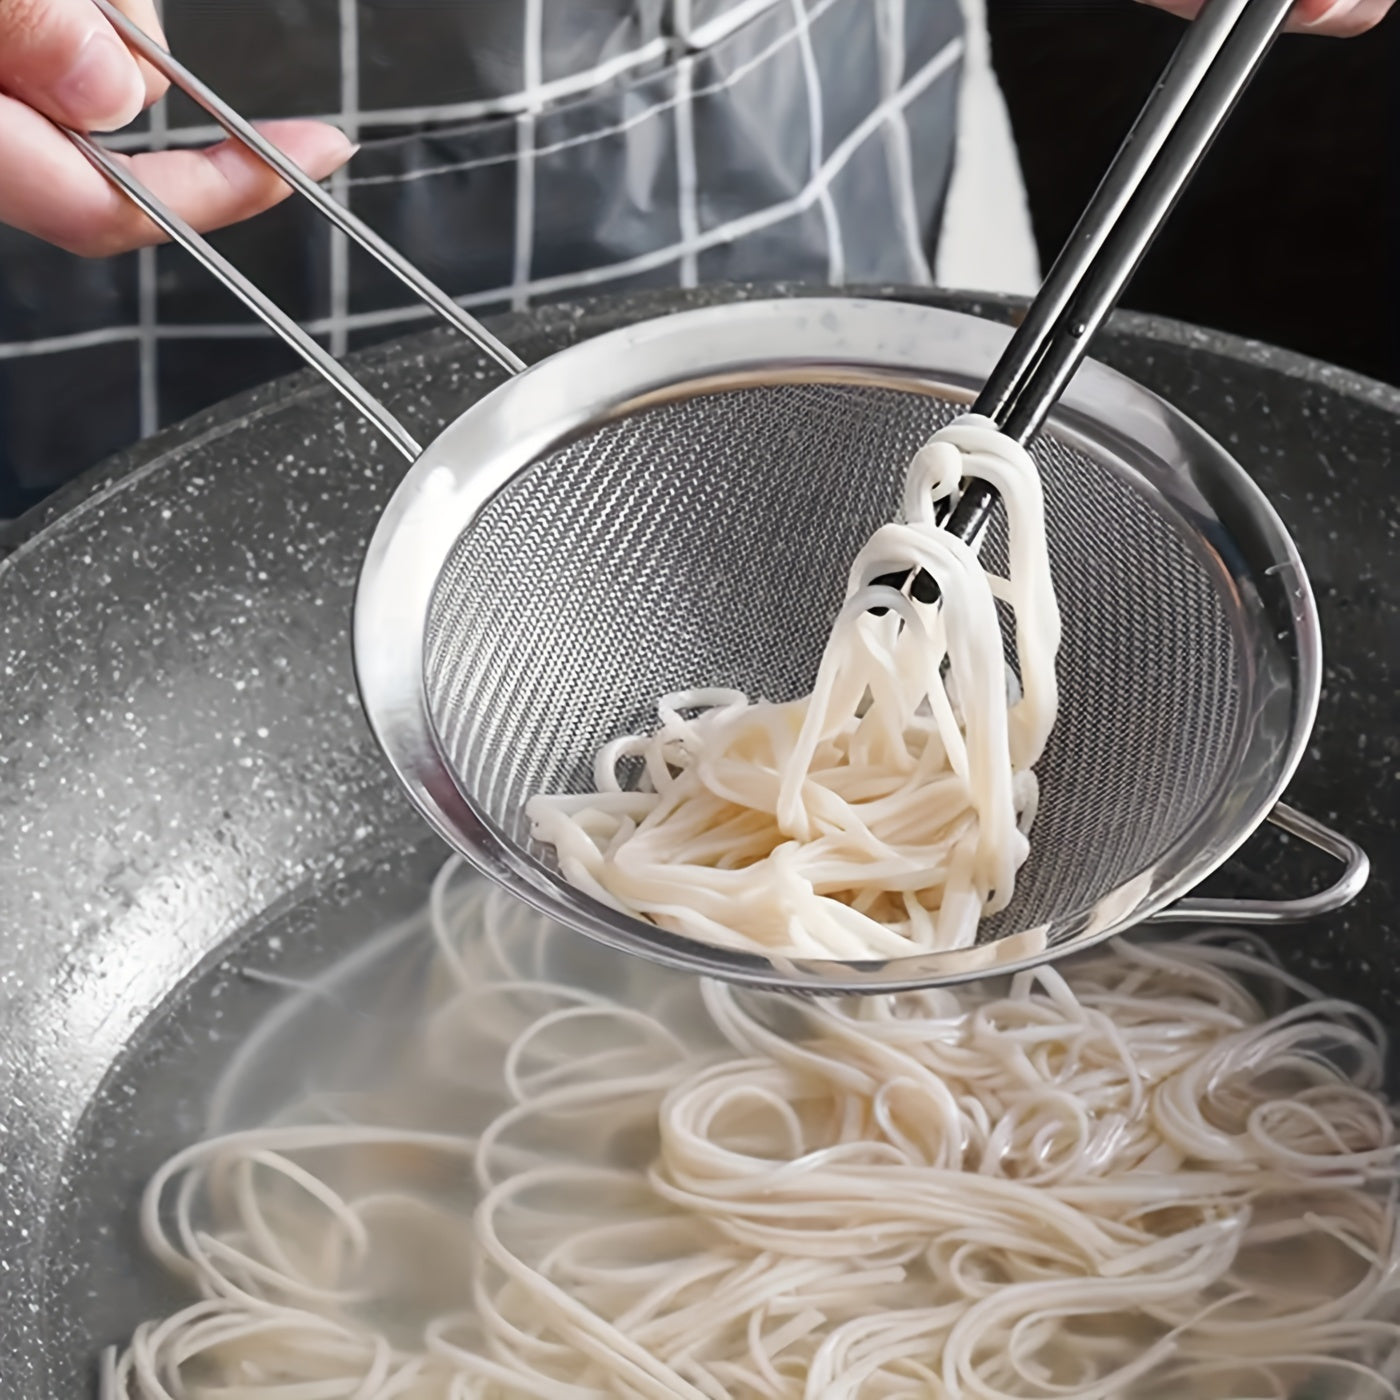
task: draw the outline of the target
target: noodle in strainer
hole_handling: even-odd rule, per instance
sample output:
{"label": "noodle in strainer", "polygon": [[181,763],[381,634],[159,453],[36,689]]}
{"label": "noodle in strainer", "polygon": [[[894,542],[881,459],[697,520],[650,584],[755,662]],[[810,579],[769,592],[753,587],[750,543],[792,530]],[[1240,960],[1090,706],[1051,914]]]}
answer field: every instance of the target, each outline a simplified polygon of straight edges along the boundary
{"label": "noodle in strainer", "polygon": [[[357,681],[371,726],[409,795],[440,833],[462,853],[540,911],[618,948],[727,979],[815,990],[885,991],[962,979],[1053,957],[1154,916],[1251,923],[1303,918],[1337,907],[1358,892],[1368,867],[1358,847],[1279,802],[1309,736],[1321,681],[1317,617],[1301,560],[1265,499],[1219,446],[1152,396],[1082,361],[1089,342],[1288,16],[1289,0],[1213,0],[1187,30],[1160,81],[1013,339],[1003,329],[922,306],[854,299],[755,302],[663,317],[569,349],[526,369],[520,359],[106,0],[93,1],[136,52],[206,110],[340,229],[513,376],[426,446],[267,296],[145,188],[127,165],[80,133],[68,135],[164,231],[197,257],[413,463],[375,531],[363,570],[353,621]],[[848,917],[836,909],[778,942],[695,938],[686,920],[635,918],[642,906],[586,880],[570,885],[554,863],[564,831],[531,831],[532,797],[587,792],[596,755],[620,737],[646,733],[659,696],[717,689],[780,704],[810,693],[853,560],[875,531],[896,518],[905,468],[916,450],[976,398],[978,411],[1012,443],[1033,443],[1042,478],[1051,567],[1064,621],[1058,656],[1059,717],[1032,765],[1021,764],[994,798],[991,784],[969,779],[983,841],[972,854],[947,840],[937,909],[905,903],[903,942],[870,937],[901,922],[888,908],[848,945]],[[1268,816],[1347,866],[1321,894],[1285,901],[1183,901]],[[1000,574],[1006,544],[996,493],[986,482],[968,478],[946,531]],[[980,724],[969,711],[937,726],[951,772]],[[813,824],[806,795],[782,794],[784,832],[801,834]],[[980,667],[958,666],[955,630],[947,698]],[[928,734],[905,752],[917,764],[932,743]],[[561,868],[576,881],[587,872],[565,852]],[[1044,666],[1010,683],[1040,685]],[[914,698],[937,706],[940,683]],[[1007,662],[1025,659],[1008,635]]]}
{"label": "noodle in strainer", "polygon": [[[559,878],[552,848],[533,839],[527,808],[537,794],[594,791],[594,755],[620,736],[650,729],[658,698],[700,685],[781,702],[810,693],[856,555],[879,527],[897,518],[907,463],[930,436],[963,412],[1006,344],[1007,330],[954,313],[906,304],[798,299],[689,312],[614,332],[533,367],[457,419],[408,473],[373,536],[357,600],[354,641],[362,699],[383,748],[420,807],[453,845],[535,907],[612,945],[731,980],[822,990],[891,990],[1026,965],[1161,914],[1222,863],[1272,810],[1284,825],[1350,863],[1341,882],[1318,897],[1281,903],[1177,902],[1171,917],[1253,922],[1309,916],[1346,901],[1364,877],[1364,857],[1341,838],[1276,804],[1304,748],[1318,700],[1321,648],[1315,606],[1297,550],[1261,493],[1223,449],[1160,400],[1099,365],[1084,365],[1033,450],[1043,483],[1049,549],[1063,628],[1058,657],[1059,717],[1037,765],[1039,811],[1011,904],[980,925],[974,946],[861,962],[726,949],[631,917]],[[1005,516],[994,513],[981,556],[993,570],[1005,560]]]}

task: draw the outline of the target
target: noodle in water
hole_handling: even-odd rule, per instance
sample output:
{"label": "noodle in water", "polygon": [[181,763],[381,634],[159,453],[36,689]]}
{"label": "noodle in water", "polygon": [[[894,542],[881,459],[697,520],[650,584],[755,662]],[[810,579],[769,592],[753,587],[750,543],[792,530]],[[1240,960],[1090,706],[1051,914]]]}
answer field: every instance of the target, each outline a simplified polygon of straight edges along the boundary
{"label": "noodle in water", "polygon": [[[449,863],[428,901],[432,963],[380,1083],[311,1094],[269,1122],[223,1132],[174,1156],[149,1184],[140,1216],[147,1246],[196,1298],[103,1357],[103,1400],[1177,1400],[1293,1400],[1339,1394],[1400,1397],[1400,1144],[1383,1087],[1384,1033],[1371,1016],[1295,981],[1259,942],[1204,934],[1166,944],[1121,941],[1067,964],[959,989],[807,1003],[604,959],[580,976],[581,945]],[[1058,629],[1039,478],[1026,452],[971,416],[934,436],[908,469],[902,522],[881,527],[858,556],[810,697],[778,704],[712,689],[662,699],[656,733],[613,741],[597,756],[594,793],[536,797],[529,815],[566,877],[588,892],[669,929],[728,947],[853,960],[972,945],[979,920],[1010,902],[1036,812],[1036,766],[1055,720]],[[1000,579],[935,521],[967,476],[989,480],[1007,507],[1009,569]],[[928,607],[875,580],[916,567],[936,580],[941,602]],[[998,608],[1013,621],[1014,667],[1006,664]]]}
{"label": "noodle in water", "polygon": [[[1026,854],[1038,796],[1034,771],[1059,707],[1054,667],[1061,631],[1049,566],[1041,483],[1031,456],[982,418],[966,415],[935,435],[913,459],[905,480],[902,522],[882,526],[858,554],[811,696],[779,705],[718,688],[663,697],[654,734],[616,739],[597,754],[593,793],[537,796],[528,807],[535,838],[553,847],[564,878],[602,901],[676,932],[732,949],[851,960],[969,947],[981,918],[1007,907]],[[955,502],[965,476],[989,481],[1006,506],[1010,564],[1005,579],[984,570],[975,551],[942,529],[937,515]],[[874,580],[912,568],[923,569],[939,586],[940,603],[926,606]],[[998,602],[1013,618],[1015,670],[1005,664]],[[641,769],[636,785],[624,786],[622,764]]]}
{"label": "noodle in water", "polygon": [[[1312,994],[1254,941],[1206,934],[1165,944],[1119,941],[1065,966],[950,990],[816,1004],[684,978],[594,954],[594,976],[580,974],[580,944],[453,864],[440,875],[417,939],[433,938],[430,970],[381,1085],[315,1094],[261,1127],[230,1132],[179,1153],[152,1180],[141,1214],[146,1243],[196,1298],[104,1358],[104,1400],[723,1400],[952,1400],[1394,1396],[1399,1360],[1396,1124],[1381,1091],[1385,1036],[1365,1011]],[[333,976],[302,993],[301,1006],[339,1002]]]}

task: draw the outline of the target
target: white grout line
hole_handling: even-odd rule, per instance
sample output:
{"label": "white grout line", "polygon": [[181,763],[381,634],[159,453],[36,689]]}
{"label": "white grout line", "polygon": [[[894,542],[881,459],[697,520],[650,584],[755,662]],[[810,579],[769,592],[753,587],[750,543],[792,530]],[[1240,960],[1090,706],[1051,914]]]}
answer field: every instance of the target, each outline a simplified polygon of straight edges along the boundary
{"label": "white grout line", "polygon": [[820,185],[819,201],[823,217],[828,249],[828,283],[833,286],[840,286],[845,280],[844,242],[838,213],[830,193],[830,180],[820,181],[825,158],[823,91],[819,67],[811,37],[810,17],[804,0],[788,0],[797,34],[808,102],[811,175],[811,183]]}
{"label": "white grout line", "polygon": [[[359,122],[359,61],[358,0],[338,0],[341,129],[352,142],[358,142]],[[331,226],[329,230],[329,352],[339,359],[348,349],[348,331],[350,275],[350,241],[340,229]],[[347,168],[343,166],[331,176],[330,192],[340,203],[348,205],[350,181]]]}
{"label": "white grout line", "polygon": [[698,258],[694,247],[700,235],[697,190],[697,177],[693,101],[693,58],[686,56],[678,63],[675,77],[677,92],[675,117],[679,229],[685,250],[679,263],[679,281],[683,288],[694,288],[698,281]]}
{"label": "white grout line", "polygon": [[[830,154],[815,179],[794,197],[698,234],[693,240],[650,252],[617,263],[530,281],[524,292],[531,297],[580,291],[678,262],[689,252],[701,252],[766,229],[811,208],[856,152],[887,122],[895,110],[907,107],[960,60],[964,50],[962,39],[954,39],[889,97],[869,112]],[[0,343],[0,360],[135,339],[137,327],[117,327],[42,340]],[[272,334],[258,322],[157,327],[158,339],[255,338]],[[433,316],[431,309],[419,305],[353,314],[345,318],[349,330],[372,329],[411,324]],[[456,298],[459,304],[467,308],[508,302],[512,287],[485,290]],[[330,328],[329,321],[312,321],[305,328],[312,334],[325,334]]]}

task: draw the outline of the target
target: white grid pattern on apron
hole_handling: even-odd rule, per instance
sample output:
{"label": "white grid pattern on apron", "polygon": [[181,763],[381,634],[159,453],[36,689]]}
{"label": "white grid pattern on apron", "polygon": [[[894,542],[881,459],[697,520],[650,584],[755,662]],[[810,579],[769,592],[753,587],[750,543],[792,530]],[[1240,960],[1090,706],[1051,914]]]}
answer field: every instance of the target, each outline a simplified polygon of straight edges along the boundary
{"label": "white grid pattern on apron", "polygon": [[[808,101],[813,127],[813,163],[807,185],[790,199],[700,234],[690,213],[691,232],[679,243],[623,262],[544,279],[517,278],[516,282],[457,297],[462,306],[477,307],[509,300],[522,307],[535,298],[582,291],[674,262],[681,268],[698,252],[770,226],[817,203],[822,208],[834,244],[840,242],[840,224],[830,198],[830,184],[874,131],[889,129],[904,154],[898,189],[903,207],[910,205],[908,134],[903,119],[908,105],[961,59],[962,42],[954,41],[900,85],[891,84],[875,108],[826,160],[820,159],[820,79],[811,56],[810,22],[842,0],[815,0],[810,9],[800,0],[786,0],[799,21],[790,34],[707,91],[730,87],[791,42],[800,43],[812,83]],[[323,116],[354,139],[362,126],[384,128],[516,112],[526,119],[561,92],[581,90],[576,82],[555,82],[487,103],[360,112],[351,108]],[[263,337],[269,333],[258,323],[207,323],[118,326],[26,341],[0,341],[0,359],[50,353],[130,339],[171,340]],[[304,322],[306,329],[337,342],[350,330],[380,329],[427,319],[433,314],[416,302],[391,310],[356,314],[342,313],[345,260],[332,257],[331,314]],[[117,135],[105,143],[116,149],[145,150],[201,144],[224,135],[216,126],[163,127],[164,98],[152,110],[151,131]],[[467,172],[493,162],[488,158],[434,167],[404,175],[355,178],[345,168],[331,179],[338,198],[354,186],[406,181]],[[684,108],[683,126],[690,128],[694,94],[688,83],[678,85],[677,97],[632,115],[625,125],[636,126],[668,107]],[[635,64],[615,60],[588,71],[590,79],[614,75],[653,56],[650,49],[626,56]],[[551,152],[622,132],[621,124],[548,148]],[[538,151],[523,137],[515,152],[532,171]],[[759,0],[738,10],[746,18],[785,0]],[[356,12],[355,0],[339,0],[343,23]],[[900,231],[917,248],[917,226],[912,219]],[[876,0],[883,9],[903,13],[903,0]],[[517,269],[529,269],[528,248],[517,253]],[[356,50],[342,30],[341,53]],[[686,57],[678,67],[689,75],[694,59]],[[527,31],[538,45],[538,26],[527,26]],[[354,78],[344,84],[343,93],[355,92]],[[524,0],[526,14],[542,0]],[[151,289],[143,283],[143,303]]]}
{"label": "white grid pattern on apron", "polygon": [[[833,186],[872,139],[882,143],[893,201],[888,237],[903,250],[907,281],[931,280],[914,192],[914,163],[906,112],[941,79],[954,74],[963,56],[963,41],[955,35],[908,73],[904,51],[907,0],[668,0],[673,37],[608,56],[584,71],[545,80],[543,68],[543,0],[521,0],[522,85],[496,98],[418,107],[362,107],[359,0],[338,0],[339,111],[323,114],[355,141],[363,133],[442,129],[492,118],[515,121],[514,151],[381,174],[341,171],[331,178],[332,193],[354,206],[357,190],[462,176],[511,160],[517,165],[513,264],[510,279],[457,296],[467,308],[526,307],[534,300],[579,294],[674,271],[674,286],[692,286],[704,278],[703,257],[815,211],[825,232],[827,280],[838,285],[847,274],[845,229]],[[627,141],[644,123],[673,119],[672,156],[679,228],[675,239],[610,262],[536,275],[536,174],[543,157],[610,139]],[[697,103],[763,79],[766,65],[791,62],[795,52],[801,62],[811,153],[805,180],[795,192],[706,227],[701,218],[695,137]],[[161,348],[191,341],[236,342],[269,336],[256,320],[162,319],[157,251],[144,249],[137,257],[137,315],[132,324],[112,324],[20,340],[0,340],[0,362],[135,341],[139,355],[140,431],[148,434],[163,423],[159,373]],[[876,14],[879,22],[880,84],[857,123],[830,149],[824,149],[824,72],[813,43],[813,26],[844,8]],[[412,329],[432,315],[406,293],[398,305],[354,307],[350,250],[343,235],[327,229],[323,314],[302,317],[302,324],[338,355],[372,334]],[[646,105],[620,113],[616,121],[538,146],[539,117],[560,102],[670,71],[671,89]],[[163,100],[151,110],[149,129],[108,138],[115,149],[136,150],[198,145],[223,135],[202,120],[172,126]],[[755,24],[775,26],[771,39],[725,68],[722,59],[725,42]],[[699,80],[701,62],[708,63],[712,77]],[[825,78],[837,73],[828,51]]]}

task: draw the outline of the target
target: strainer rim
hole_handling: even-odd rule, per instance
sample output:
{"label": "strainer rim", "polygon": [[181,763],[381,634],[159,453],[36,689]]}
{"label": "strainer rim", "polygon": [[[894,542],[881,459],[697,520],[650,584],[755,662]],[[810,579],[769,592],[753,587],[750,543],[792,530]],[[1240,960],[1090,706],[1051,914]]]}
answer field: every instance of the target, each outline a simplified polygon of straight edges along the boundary
{"label": "strainer rim", "polygon": [[423,815],[448,843],[535,908],[612,947],[643,954],[668,965],[746,983],[828,992],[892,991],[1024,968],[1110,936],[1155,914],[1199,884],[1246,842],[1282,795],[1304,753],[1316,714],[1322,676],[1320,624],[1302,561],[1280,518],[1259,488],[1224,448],[1166,402],[1099,362],[1085,361],[1049,425],[1060,438],[1074,439],[1090,424],[1101,441],[1106,404],[1134,426],[1136,451],[1212,465],[1209,474],[1192,471],[1192,484],[1249,526],[1292,606],[1292,713],[1269,780],[1221,839],[1138,904],[1097,924],[1101,900],[1046,953],[1023,953],[1025,934],[955,953],[924,953],[888,962],[864,964],[742,955],[689,940],[612,911],[568,885],[517,846],[464,792],[437,737],[423,682],[428,614],[442,565],[469,523],[522,471],[585,431],[704,378],[721,385],[765,366],[831,371],[839,365],[870,382],[946,386],[951,375],[927,369],[929,360],[957,345],[985,373],[1011,333],[998,323],[937,307],[853,298],[799,298],[711,306],[630,325],[569,347],[502,385],[446,427],[411,467],[380,517],[366,553],[355,598],[353,634],[355,673],[367,719],[392,768]]}

